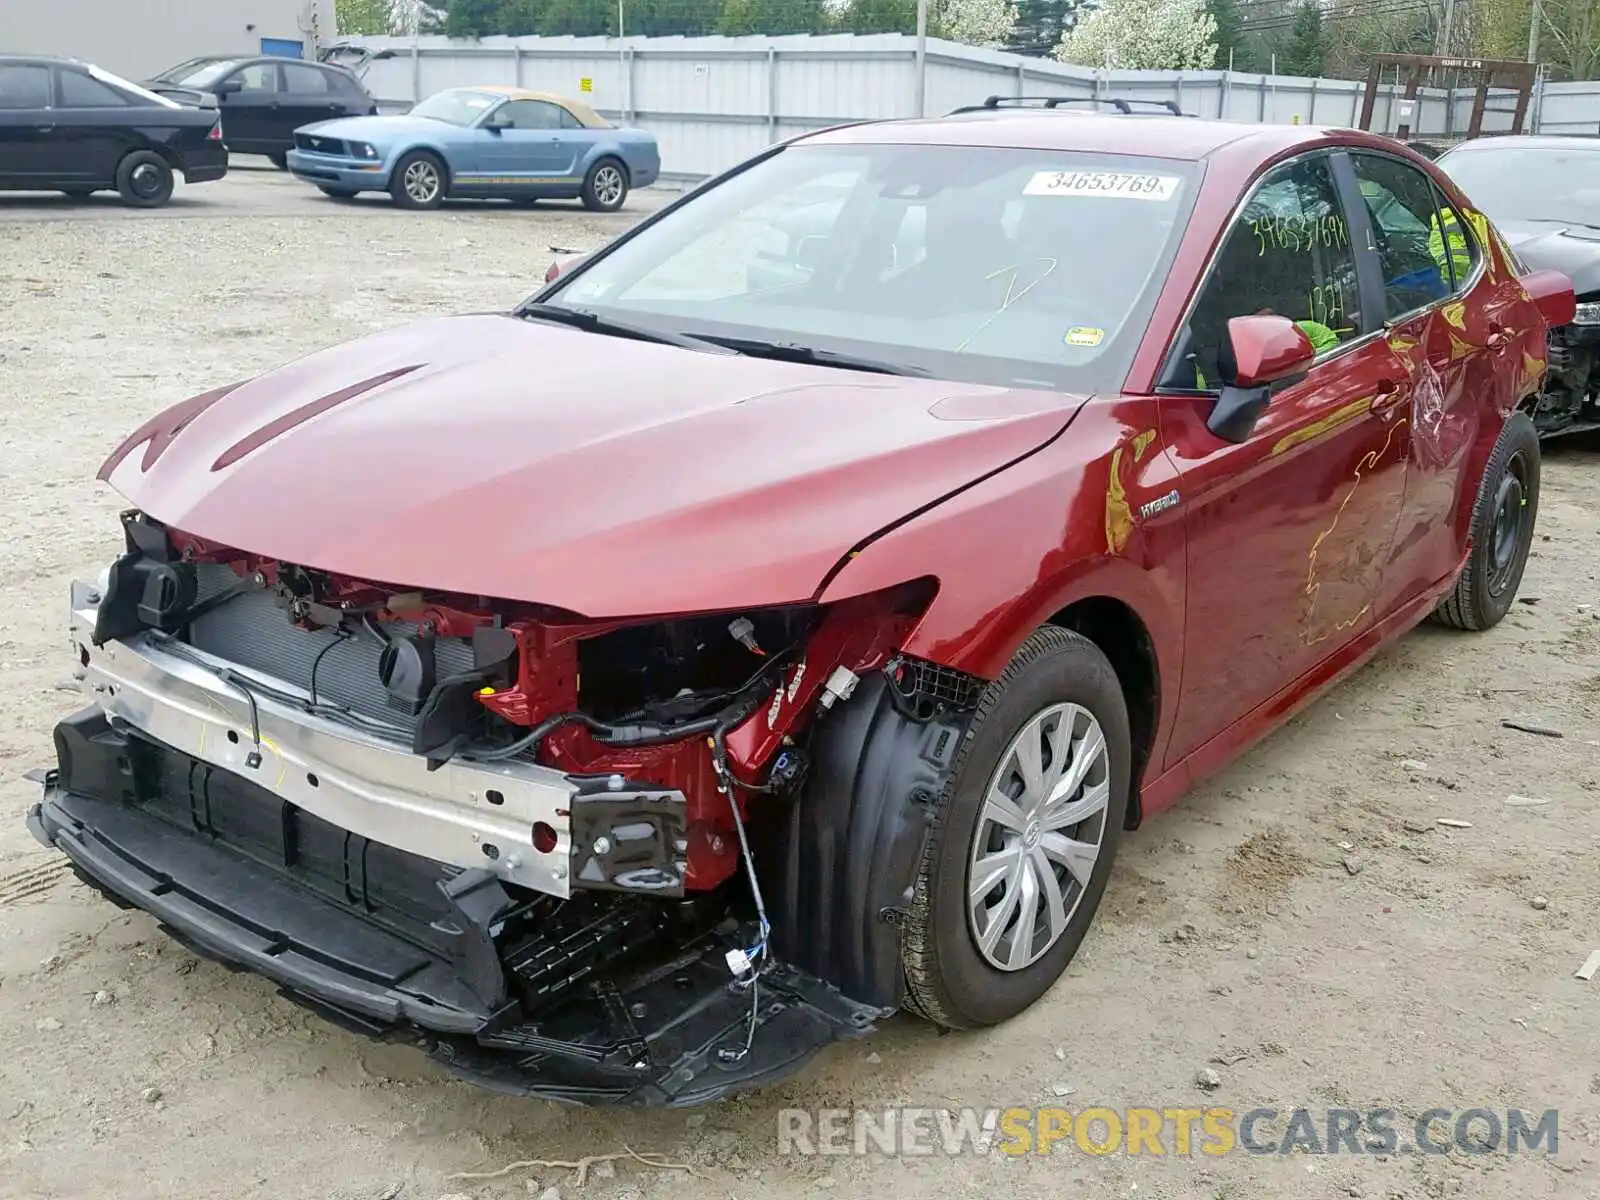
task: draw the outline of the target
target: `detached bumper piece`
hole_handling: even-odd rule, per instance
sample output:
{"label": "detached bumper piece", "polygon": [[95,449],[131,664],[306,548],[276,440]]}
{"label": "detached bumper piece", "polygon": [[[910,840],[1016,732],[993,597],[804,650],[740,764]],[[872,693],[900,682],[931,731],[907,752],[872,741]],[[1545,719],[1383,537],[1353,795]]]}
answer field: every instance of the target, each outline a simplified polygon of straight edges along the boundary
{"label": "detached bumper piece", "polygon": [[147,910],[176,939],[207,958],[272,979],[286,996],[359,1033],[417,1045],[451,1073],[495,1090],[581,1104],[690,1107],[780,1079],[833,1040],[867,1034],[888,1010],[862,1006],[798,969],[774,961],[752,988],[735,984],[723,956],[751,938],[728,917],[726,896],[693,900],[599,891],[562,899],[510,885],[487,869],[466,869],[384,846],[315,817],[258,784],[124,727],[115,727],[93,706],[57,725],[57,767],[39,775],[45,794],[27,818],[37,839],[66,853],[80,877],[119,905]]}

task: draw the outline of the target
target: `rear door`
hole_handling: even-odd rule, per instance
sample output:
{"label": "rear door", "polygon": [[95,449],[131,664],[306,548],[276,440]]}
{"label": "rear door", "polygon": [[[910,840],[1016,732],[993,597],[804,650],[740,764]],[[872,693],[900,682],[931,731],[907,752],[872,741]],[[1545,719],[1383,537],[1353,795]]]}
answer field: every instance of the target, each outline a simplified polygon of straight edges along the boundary
{"label": "rear door", "polygon": [[286,62],[281,65],[283,84],[279,125],[276,131],[286,150],[292,146],[294,130],[301,126],[346,115],[346,108],[335,88],[331,74],[316,66],[303,63]]}
{"label": "rear door", "polygon": [[1391,610],[1457,571],[1462,551],[1455,518],[1464,493],[1471,496],[1464,477],[1485,420],[1499,421],[1498,406],[1517,402],[1516,383],[1528,369],[1515,327],[1525,324],[1519,313],[1525,294],[1510,270],[1496,270],[1483,230],[1454,208],[1426,172],[1399,156],[1375,151],[1352,151],[1351,159],[1368,212],[1372,253],[1381,279],[1388,326],[1385,345],[1416,379],[1415,393],[1405,412],[1409,469],[1405,500],[1379,610]]}
{"label": "rear door", "polygon": [[289,148],[284,142],[292,143],[292,136],[285,138],[277,132],[283,126],[281,81],[278,62],[263,61],[246,64],[223,78],[238,83],[239,90],[221,96],[219,100],[223,121],[224,136],[230,150],[245,153],[264,154]]}
{"label": "rear door", "polygon": [[[1288,687],[1368,629],[1404,495],[1406,466],[1402,412],[1411,386],[1384,340],[1383,315],[1365,303],[1347,214],[1348,165],[1335,153],[1317,151],[1291,159],[1262,175],[1225,234],[1162,376],[1161,431],[1179,471],[1188,542],[1188,592],[1182,689],[1166,766],[1198,751],[1223,761],[1239,739],[1221,736],[1254,710],[1286,701]],[[1231,317],[1268,312],[1294,319],[1321,350],[1307,374],[1277,389],[1255,430],[1242,444],[1223,441],[1205,427],[1219,388],[1218,356]]]}
{"label": "rear door", "polygon": [[121,92],[84,72],[68,67],[58,67],[55,71],[55,90],[53,114],[56,127],[55,135],[63,147],[63,166],[70,169],[72,180],[103,184],[113,182],[118,164],[135,136],[129,98]]}
{"label": "rear door", "polygon": [[0,187],[28,187],[56,177],[68,166],[55,136],[53,115],[50,108],[51,92],[50,68],[35,64],[0,64]]}

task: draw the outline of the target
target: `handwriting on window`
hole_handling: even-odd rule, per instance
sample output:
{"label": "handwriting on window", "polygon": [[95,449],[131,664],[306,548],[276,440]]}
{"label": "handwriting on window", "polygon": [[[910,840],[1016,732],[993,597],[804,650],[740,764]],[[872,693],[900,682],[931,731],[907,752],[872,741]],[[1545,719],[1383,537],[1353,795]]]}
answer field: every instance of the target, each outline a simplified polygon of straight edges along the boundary
{"label": "handwriting on window", "polygon": [[1258,243],[1258,254],[1264,257],[1268,249],[1301,252],[1320,247],[1340,248],[1349,246],[1348,232],[1344,219],[1340,216],[1331,214],[1323,217],[1304,217],[1268,216],[1251,219],[1248,224]]}

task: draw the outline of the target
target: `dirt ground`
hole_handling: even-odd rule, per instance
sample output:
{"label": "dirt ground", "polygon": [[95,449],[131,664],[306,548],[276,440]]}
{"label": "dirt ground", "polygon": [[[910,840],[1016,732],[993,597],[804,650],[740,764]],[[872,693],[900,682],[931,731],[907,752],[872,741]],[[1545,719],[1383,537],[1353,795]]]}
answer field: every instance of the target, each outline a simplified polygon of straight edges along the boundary
{"label": "dirt ground", "polygon": [[[71,709],[64,604],[70,578],[100,568],[116,551],[117,498],[92,480],[102,456],[135,424],[164,405],[335,341],[425,314],[508,305],[529,292],[558,246],[590,247],[626,222],[573,211],[400,213],[311,204],[285,217],[255,196],[232,216],[126,218],[117,210],[0,206],[0,566],[9,586],[0,626],[0,1197],[423,1199],[566,1195],[571,1198],[934,1197],[1384,1198],[1600,1196],[1600,982],[1574,978],[1600,932],[1600,443],[1549,449],[1536,551],[1514,615],[1486,636],[1418,630],[1167,815],[1126,839],[1106,904],[1078,959],[1047,1000],[1002,1029],[945,1037],[906,1017],[866,1042],[835,1048],[786,1085],[694,1114],[593,1111],[501,1098],[446,1079],[406,1048],[377,1048],[282,1001],[265,982],[195,960],[140,915],[119,912],[75,882],[22,826],[37,789],[20,776],[51,759],[51,723]],[[1407,1123],[1429,1108],[1560,1109],[1558,1155],[1098,1156],[1063,1145],[1048,1157],[779,1157],[775,1138],[780,1108],[930,1106],[1393,1107]],[[580,1187],[575,1170],[536,1165],[491,1180],[451,1178],[516,1162],[625,1153],[624,1146],[691,1169],[603,1162]],[[1561,731],[1559,740],[1501,727],[1504,717],[1535,718]],[[1195,1083],[1206,1068],[1219,1076],[1211,1093]]]}

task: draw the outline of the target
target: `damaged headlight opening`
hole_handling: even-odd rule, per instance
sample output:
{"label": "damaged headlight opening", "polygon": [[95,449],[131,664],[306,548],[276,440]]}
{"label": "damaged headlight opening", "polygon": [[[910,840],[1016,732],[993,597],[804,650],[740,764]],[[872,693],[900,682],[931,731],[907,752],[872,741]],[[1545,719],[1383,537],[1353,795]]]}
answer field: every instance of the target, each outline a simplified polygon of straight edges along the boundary
{"label": "damaged headlight opening", "polygon": [[[127,549],[95,587],[74,589],[74,645],[96,704],[57,727],[58,757],[34,831],[72,855],[88,827],[119,865],[84,871],[103,891],[153,911],[181,935],[184,902],[214,914],[195,948],[272,974],[293,995],[366,1032],[407,1030],[452,1070],[547,1096],[685,1104],[789,1069],[820,1042],[864,1032],[897,1005],[891,997],[854,997],[775,953],[774,894],[786,914],[804,903],[783,831],[803,815],[816,754],[831,772],[852,753],[827,747],[830,724],[860,720],[845,702],[870,678],[881,720],[928,723],[972,707],[977,693],[898,653],[937,587],[928,579],[845,600],[652,619],[596,621],[536,605],[356,580],[207,543],[125,513]],[[210,945],[232,902],[206,891],[234,863],[250,863],[283,944],[257,951],[246,932],[263,914],[239,909],[236,934]],[[756,1043],[757,1029],[769,1025],[798,1058]],[[168,881],[153,892],[141,881],[158,871]]]}

